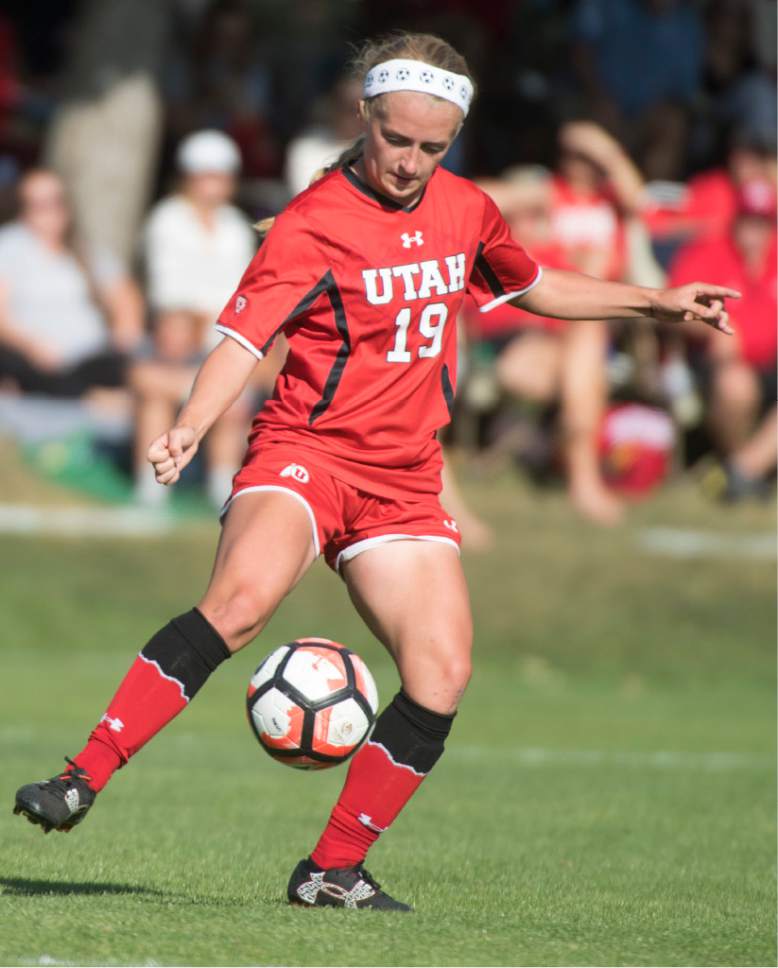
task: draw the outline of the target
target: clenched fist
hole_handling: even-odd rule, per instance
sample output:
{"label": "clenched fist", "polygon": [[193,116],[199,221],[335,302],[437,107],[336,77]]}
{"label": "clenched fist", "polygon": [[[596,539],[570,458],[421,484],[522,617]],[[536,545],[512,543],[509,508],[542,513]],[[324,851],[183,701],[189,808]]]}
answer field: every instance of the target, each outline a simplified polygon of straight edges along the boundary
{"label": "clenched fist", "polygon": [[164,485],[175,484],[179,479],[182,471],[190,462],[198,450],[198,439],[194,429],[187,426],[176,426],[159,437],[150,445],[147,454],[147,459],[154,467],[157,482]]}

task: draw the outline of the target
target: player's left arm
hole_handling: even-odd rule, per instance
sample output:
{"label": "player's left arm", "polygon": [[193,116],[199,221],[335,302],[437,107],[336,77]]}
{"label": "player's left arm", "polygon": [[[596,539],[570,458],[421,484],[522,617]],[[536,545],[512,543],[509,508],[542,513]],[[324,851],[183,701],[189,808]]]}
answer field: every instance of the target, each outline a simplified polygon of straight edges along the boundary
{"label": "player's left arm", "polygon": [[702,322],[726,334],[733,335],[725,305],[725,298],[740,298],[740,293],[733,289],[707,283],[695,282],[672,288],[657,289],[605,281],[567,270],[545,268],[539,282],[528,291],[512,300],[512,304],[539,315],[571,320],[586,319],[615,319],[648,317],[665,322]]}

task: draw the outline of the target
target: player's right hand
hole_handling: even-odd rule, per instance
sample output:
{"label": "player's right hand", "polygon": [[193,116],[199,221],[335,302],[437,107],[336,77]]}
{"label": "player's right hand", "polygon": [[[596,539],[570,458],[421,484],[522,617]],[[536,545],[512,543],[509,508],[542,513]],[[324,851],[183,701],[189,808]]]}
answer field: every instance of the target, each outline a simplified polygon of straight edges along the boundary
{"label": "player's right hand", "polygon": [[150,445],[147,454],[147,458],[154,467],[157,482],[164,485],[175,484],[179,479],[182,471],[192,459],[197,451],[199,443],[194,429],[187,426],[176,426],[159,437]]}

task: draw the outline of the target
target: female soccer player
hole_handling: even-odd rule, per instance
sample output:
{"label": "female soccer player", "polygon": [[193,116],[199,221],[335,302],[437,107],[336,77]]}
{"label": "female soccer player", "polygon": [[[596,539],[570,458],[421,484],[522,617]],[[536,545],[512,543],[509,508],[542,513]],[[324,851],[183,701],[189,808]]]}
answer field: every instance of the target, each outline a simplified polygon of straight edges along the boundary
{"label": "female soccer player", "polygon": [[474,89],[464,58],[436,36],[400,34],[363,49],[363,142],[335,169],[294,199],[275,223],[217,324],[225,340],[207,357],[175,426],[153,443],[148,452],[160,484],[175,484],[208,430],[240,394],[255,366],[283,331],[291,347],[273,397],[255,420],[244,464],[234,479],[210,584],[195,608],[165,625],[143,648],[85,746],[60,776],[19,789],[15,809],[46,829],[66,830],[80,822],[113,773],[188,704],[217,665],[251,641],[320,553],[342,577],[360,614],[398,666],[402,689],[378,718],[373,734],[352,760],[342,793],[312,854],[296,866],[288,886],[289,900],[302,904],[409,910],[383,892],[362,865],[370,845],[386,830],[439,758],[470,674],[471,620],[467,590],[459,562],[457,525],[439,504],[441,458],[436,433],[449,419],[456,385],[455,317],[467,290],[485,312],[507,300],[539,314],[567,319],[651,316],[663,320],[697,319],[729,332],[723,298],[736,292],[704,283],[659,291],[599,281],[572,272],[540,269],[514,240],[495,206],[477,187],[439,167],[470,107]]}

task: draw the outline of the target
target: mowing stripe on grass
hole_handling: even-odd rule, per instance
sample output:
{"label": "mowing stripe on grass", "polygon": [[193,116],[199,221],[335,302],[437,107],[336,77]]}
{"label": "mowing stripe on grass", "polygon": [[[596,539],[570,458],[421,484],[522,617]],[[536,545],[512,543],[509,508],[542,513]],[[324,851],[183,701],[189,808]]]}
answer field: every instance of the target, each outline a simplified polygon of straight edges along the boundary
{"label": "mowing stripe on grass", "polygon": [[774,766],[775,760],[766,754],[739,752],[626,751],[610,750],[568,750],[537,748],[517,748],[501,749],[475,745],[461,746],[451,745],[447,750],[447,757],[465,760],[492,760],[507,761],[525,766],[553,766],[564,765],[586,767],[612,766],[630,768],[725,770],[754,769],[768,769]]}
{"label": "mowing stripe on grass", "polygon": [[[748,752],[705,751],[699,752],[677,751],[570,750],[535,747],[520,747],[502,748],[479,745],[451,745],[446,750],[446,759],[513,762],[526,766],[566,765],[587,767],[614,766],[633,768],[722,770],[767,769],[775,766],[775,759],[768,754]],[[21,740],[33,740],[36,731],[31,727],[9,726],[0,728],[0,744],[16,744]],[[201,748],[207,742],[202,735],[179,733],[166,739],[170,745],[191,747],[195,744]]]}
{"label": "mowing stripe on grass", "polygon": [[90,536],[127,538],[164,536],[176,527],[176,520],[163,511],[132,507],[112,508],[77,507],[41,507],[19,504],[0,504],[0,533],[57,535],[81,537]]}
{"label": "mowing stripe on grass", "polygon": [[[571,750],[536,747],[512,747],[504,748],[473,744],[459,745],[453,742],[446,748],[446,760],[494,762],[508,762],[531,767],[566,765],[586,767],[612,766],[632,769],[639,768],[670,769],[694,769],[718,771],[752,769],[764,770],[774,767],[775,759],[770,754],[745,751],[635,751],[595,749],[587,750]],[[179,733],[168,738],[172,744],[189,748],[203,746],[203,736],[189,733]],[[4,732],[0,729],[0,742]]]}
{"label": "mowing stripe on grass", "polygon": [[664,527],[654,527],[641,530],[637,535],[637,544],[643,551],[675,558],[687,559],[692,558],[729,558],[776,559],[776,538],[774,534],[767,532],[745,534],[708,532]]}
{"label": "mowing stripe on grass", "polygon": [[[22,958],[18,964],[33,966],[53,966],[53,968],[98,968],[98,966],[119,965],[124,964],[123,962],[113,962],[109,961],[91,962],[61,960],[45,954],[36,957]],[[137,962],[139,968],[156,968],[160,963],[156,961]]]}

